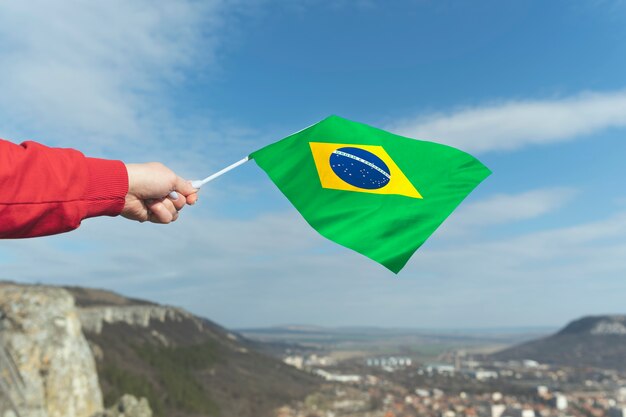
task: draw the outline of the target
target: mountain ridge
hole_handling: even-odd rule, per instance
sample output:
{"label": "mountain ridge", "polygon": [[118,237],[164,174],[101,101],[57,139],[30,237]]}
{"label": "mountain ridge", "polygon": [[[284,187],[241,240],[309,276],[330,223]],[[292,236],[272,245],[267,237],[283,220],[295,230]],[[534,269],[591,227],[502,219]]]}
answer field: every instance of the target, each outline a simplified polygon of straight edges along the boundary
{"label": "mountain ridge", "polygon": [[147,398],[156,416],[183,417],[201,415],[252,417],[271,415],[276,408],[302,398],[319,386],[319,378],[305,373],[261,352],[262,346],[205,318],[197,316],[181,308],[161,305],[144,300],[130,298],[105,290],[76,287],[65,287],[74,297],[85,335],[95,354],[97,367],[106,406],[124,393]]}
{"label": "mountain ridge", "polygon": [[560,334],[574,334],[587,332],[591,334],[613,334],[626,335],[626,315],[612,314],[608,314],[604,315],[596,315],[584,316],[569,323],[557,333]]}
{"label": "mountain ridge", "polygon": [[583,316],[568,323],[558,331],[551,335],[514,346],[492,354],[490,358],[498,360],[518,360],[531,359],[542,363],[578,367],[594,367],[608,369],[626,370],[626,315],[618,314]]}

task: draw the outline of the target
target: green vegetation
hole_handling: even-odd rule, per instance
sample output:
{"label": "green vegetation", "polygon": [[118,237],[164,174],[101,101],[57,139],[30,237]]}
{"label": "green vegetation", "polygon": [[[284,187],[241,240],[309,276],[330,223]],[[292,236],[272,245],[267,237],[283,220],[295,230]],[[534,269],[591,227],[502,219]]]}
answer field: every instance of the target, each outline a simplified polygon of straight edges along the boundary
{"label": "green vegetation", "polygon": [[159,347],[146,345],[134,348],[139,357],[152,367],[157,372],[159,381],[163,386],[167,394],[163,400],[170,407],[192,412],[205,413],[215,416],[218,412],[218,408],[215,402],[210,399],[194,375],[194,371],[206,369],[214,363],[216,357],[214,343],[206,343],[198,345],[185,347]]}
{"label": "green vegetation", "polygon": [[167,409],[174,409],[213,416],[218,415],[219,409],[216,403],[210,398],[197,378],[195,372],[207,369],[216,361],[215,347],[211,342],[198,345],[183,347],[169,347],[145,345],[132,347],[134,351],[141,360],[151,367],[151,378],[127,370],[121,369],[113,364],[103,366],[100,373],[102,379],[112,386],[105,398],[105,404],[110,405],[118,399],[123,393],[129,393],[139,397],[143,396],[147,398],[154,412],[155,417],[164,417]]}
{"label": "green vegetation", "polygon": [[99,366],[99,375],[101,380],[105,381],[110,385],[110,389],[105,393],[104,402],[107,407],[111,406],[124,394],[128,393],[138,397],[145,397],[148,401],[155,417],[164,416],[163,404],[160,397],[157,393],[155,388],[146,377],[129,372],[114,365],[106,365],[104,366]]}

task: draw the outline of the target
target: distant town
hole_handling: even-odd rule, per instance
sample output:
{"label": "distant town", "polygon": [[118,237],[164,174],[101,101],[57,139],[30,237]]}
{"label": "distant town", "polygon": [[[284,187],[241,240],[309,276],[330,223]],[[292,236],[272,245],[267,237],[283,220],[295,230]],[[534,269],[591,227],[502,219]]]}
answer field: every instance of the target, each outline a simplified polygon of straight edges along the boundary
{"label": "distant town", "polygon": [[531,360],[496,361],[474,358],[461,350],[443,356],[446,362],[420,363],[407,356],[374,356],[337,362],[333,357],[316,354],[304,355],[286,355],[283,360],[292,366],[320,375],[329,383],[325,389],[296,406],[281,408],[279,417],[327,417],[350,416],[375,417],[564,417],[626,417],[626,374],[611,370],[547,365]]}

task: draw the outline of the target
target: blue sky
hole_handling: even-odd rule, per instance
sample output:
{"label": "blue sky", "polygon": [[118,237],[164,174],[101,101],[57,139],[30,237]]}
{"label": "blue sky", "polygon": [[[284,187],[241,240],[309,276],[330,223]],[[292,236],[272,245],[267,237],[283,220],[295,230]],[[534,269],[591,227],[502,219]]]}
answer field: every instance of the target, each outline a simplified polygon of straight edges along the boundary
{"label": "blue sky", "polygon": [[626,194],[624,190],[626,143],[626,4],[622,1],[393,1],[189,1],[83,2],[75,0],[54,4],[42,1],[0,3],[0,137],[19,142],[30,138],[53,146],[76,147],[88,155],[134,162],[161,160],[189,178],[203,177],[255,150],[334,113],[408,136],[450,144],[477,155],[494,172],[440,228],[397,277],[357,254],[323,239],[310,229],[257,167],[250,163],[202,189],[200,202],[171,226],[137,224],[110,218],[88,220],[74,233],[38,239],[0,242],[0,277],[17,281],[94,286],[183,307],[232,328],[290,323],[455,328],[559,325],[585,314],[624,313],[623,295],[626,291]]}

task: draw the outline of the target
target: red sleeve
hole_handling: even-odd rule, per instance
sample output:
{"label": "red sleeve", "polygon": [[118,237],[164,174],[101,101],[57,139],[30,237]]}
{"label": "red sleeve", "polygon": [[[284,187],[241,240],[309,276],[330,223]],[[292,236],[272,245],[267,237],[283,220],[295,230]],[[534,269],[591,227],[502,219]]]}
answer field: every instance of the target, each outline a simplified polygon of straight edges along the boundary
{"label": "red sleeve", "polygon": [[0,238],[21,238],[48,235],[70,231],[78,227],[83,219],[102,215],[115,216],[122,212],[128,188],[128,176],[125,165],[120,161],[89,158],[74,149],[49,148],[34,142],[28,142],[18,145],[0,139]]}

